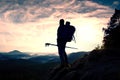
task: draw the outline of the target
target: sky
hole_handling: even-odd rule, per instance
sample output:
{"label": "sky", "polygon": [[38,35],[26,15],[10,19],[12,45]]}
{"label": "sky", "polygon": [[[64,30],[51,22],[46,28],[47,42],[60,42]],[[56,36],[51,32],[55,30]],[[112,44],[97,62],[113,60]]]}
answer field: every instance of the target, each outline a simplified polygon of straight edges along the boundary
{"label": "sky", "polygon": [[104,33],[102,30],[103,27],[107,27],[107,23],[109,22],[109,18],[111,17],[114,12],[114,8],[120,9],[120,1],[118,0],[0,0],[0,52],[8,52],[13,50],[17,50],[25,52],[30,52],[44,54],[53,53],[57,53],[57,47],[49,46],[50,47],[45,47],[45,43],[47,43],[47,42],[56,44],[56,42],[57,34],[56,36],[58,25],[59,27],[59,21],[62,17],[66,21],[70,21],[71,25],[75,26],[76,30],[75,34],[74,34],[76,38],[76,42],[72,41],[72,42],[67,43],[67,46],[79,48],[77,50],[75,49],[65,49],[68,53],[80,51],[89,51],[93,50],[96,46],[101,45],[102,45],[102,41],[103,39]]}

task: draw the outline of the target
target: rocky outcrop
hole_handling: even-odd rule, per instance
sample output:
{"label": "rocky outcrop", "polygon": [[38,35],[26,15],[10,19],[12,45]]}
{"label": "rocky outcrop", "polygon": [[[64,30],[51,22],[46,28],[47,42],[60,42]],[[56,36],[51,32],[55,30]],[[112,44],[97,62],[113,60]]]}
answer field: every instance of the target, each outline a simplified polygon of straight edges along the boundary
{"label": "rocky outcrop", "polygon": [[118,49],[108,49],[104,50],[93,50],[90,54],[83,57],[77,60],[73,63],[72,62],[71,67],[61,67],[59,66],[55,67],[52,71],[51,69],[51,73],[49,73],[49,79],[47,80],[120,80],[120,50]]}

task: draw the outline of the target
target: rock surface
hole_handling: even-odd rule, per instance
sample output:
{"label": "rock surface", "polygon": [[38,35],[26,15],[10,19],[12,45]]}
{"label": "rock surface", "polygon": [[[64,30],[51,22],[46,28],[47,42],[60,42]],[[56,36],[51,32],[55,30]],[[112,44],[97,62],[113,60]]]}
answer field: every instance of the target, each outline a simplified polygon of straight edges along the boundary
{"label": "rock surface", "polygon": [[90,54],[83,57],[77,60],[73,63],[72,62],[71,67],[67,68],[58,66],[56,67],[52,70],[51,69],[51,73],[49,73],[49,79],[47,80],[120,80],[120,50],[118,49],[108,49],[104,50],[93,50]]}

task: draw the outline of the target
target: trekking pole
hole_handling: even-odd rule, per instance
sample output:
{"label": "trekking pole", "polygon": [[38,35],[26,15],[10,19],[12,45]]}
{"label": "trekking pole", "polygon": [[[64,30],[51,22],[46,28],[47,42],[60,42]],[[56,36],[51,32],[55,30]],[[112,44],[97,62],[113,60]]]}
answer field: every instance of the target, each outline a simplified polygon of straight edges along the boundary
{"label": "trekking pole", "polygon": [[[50,45],[55,46],[59,46],[57,44],[47,43],[45,43],[45,45],[46,47]],[[78,49],[78,48],[66,46],[66,48],[74,49]]]}

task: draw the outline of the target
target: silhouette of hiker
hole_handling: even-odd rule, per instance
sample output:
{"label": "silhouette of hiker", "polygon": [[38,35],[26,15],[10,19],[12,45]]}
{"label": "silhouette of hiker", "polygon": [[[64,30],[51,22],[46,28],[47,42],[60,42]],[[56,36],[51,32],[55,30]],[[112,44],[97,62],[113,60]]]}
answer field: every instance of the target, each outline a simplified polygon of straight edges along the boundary
{"label": "silhouette of hiker", "polygon": [[[58,51],[60,58],[62,67],[63,66],[68,67],[69,66],[68,63],[67,55],[65,50],[66,44],[66,43],[71,41],[73,39],[69,38],[69,35],[72,30],[68,30],[71,28],[69,28],[70,26],[70,22],[66,22],[66,25],[64,25],[64,19],[60,19],[59,24],[59,26],[57,32],[57,41]],[[73,31],[72,35],[74,33]],[[75,29],[74,30],[75,32]]]}

